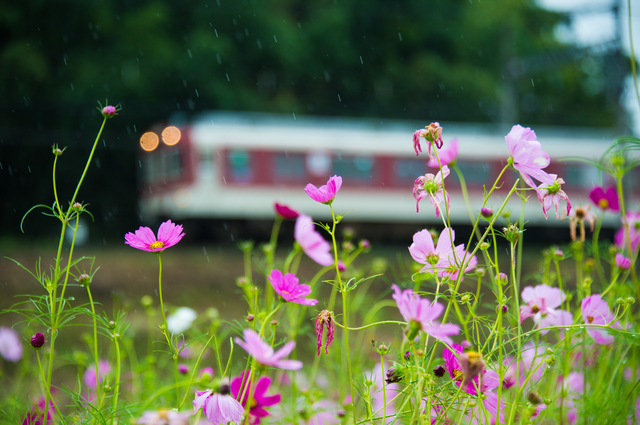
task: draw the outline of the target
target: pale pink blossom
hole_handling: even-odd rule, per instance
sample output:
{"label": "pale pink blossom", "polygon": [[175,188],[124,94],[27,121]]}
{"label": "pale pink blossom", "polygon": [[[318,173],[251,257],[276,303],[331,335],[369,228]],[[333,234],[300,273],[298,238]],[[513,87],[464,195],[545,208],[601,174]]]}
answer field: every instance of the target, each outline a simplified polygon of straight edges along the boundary
{"label": "pale pink blossom", "polygon": [[302,362],[295,360],[283,360],[283,358],[291,353],[295,346],[295,342],[292,341],[285,344],[281,349],[274,353],[273,349],[268,343],[264,342],[260,336],[254,331],[250,329],[245,329],[243,333],[244,341],[238,337],[233,340],[240,346],[252,357],[259,363],[266,366],[271,366],[286,370],[298,370],[302,368]]}
{"label": "pale pink blossom", "polygon": [[17,332],[10,328],[0,327],[0,354],[6,361],[17,362],[22,358],[23,350],[21,342]]}
{"label": "pale pink blossom", "polygon": [[548,366],[542,364],[547,348],[541,345],[536,346],[532,342],[528,342],[523,345],[521,352],[521,361],[516,361],[512,356],[508,356],[504,361],[505,366],[508,368],[504,375],[503,386],[506,390],[517,383],[522,386],[527,379],[527,375],[531,375],[529,382],[531,384],[535,383],[541,378]]}
{"label": "pale pink blossom", "polygon": [[98,363],[98,373],[96,374],[95,364],[90,365],[85,372],[83,376],[83,380],[85,384],[89,389],[96,390],[98,383],[102,384],[104,377],[110,373],[111,369],[110,363],[106,360],[100,360]]}
{"label": "pale pink blossom", "polygon": [[196,414],[198,410],[202,408],[205,415],[209,421],[214,424],[224,424],[231,422],[238,424],[242,421],[244,414],[244,407],[233,397],[227,394],[222,394],[216,393],[212,390],[196,391],[196,396],[193,402],[194,414]]}
{"label": "pale pink blossom", "polygon": [[[386,393],[386,411],[387,419],[384,423],[386,424],[394,421],[397,410],[394,406],[393,401],[394,397],[398,395],[399,388],[397,383],[385,384],[383,387],[383,382],[385,378],[382,373],[382,367],[380,362],[378,362],[373,369],[370,376],[374,384],[371,388],[372,402],[372,410],[374,417],[382,417],[385,405],[384,400]],[[385,365],[385,369],[386,371],[390,365]]]}
{"label": "pale pink blossom", "polygon": [[318,300],[305,298],[303,298],[311,294],[312,290],[308,285],[299,284],[299,279],[292,273],[288,273],[284,275],[278,270],[272,270],[268,278],[275,292],[285,300],[285,301],[299,304],[312,306],[317,304]]}
{"label": "pale pink blossom", "polygon": [[440,205],[444,199],[448,208],[449,204],[449,197],[443,186],[443,181],[450,173],[449,167],[445,165],[436,175],[428,173],[415,179],[413,193],[416,200],[416,208],[419,213],[419,203],[423,198],[428,197],[435,209],[436,217],[440,218]]}
{"label": "pale pink blossom", "polygon": [[319,189],[314,185],[310,183],[304,189],[307,194],[315,201],[325,204],[330,204],[333,200],[341,187],[342,183],[342,177],[335,175],[328,180],[327,185],[322,185]]}
{"label": "pale pink blossom", "polygon": [[565,201],[567,206],[566,213],[569,214],[571,210],[571,201],[565,192],[561,189],[561,185],[565,183],[563,179],[554,174],[550,174],[550,183],[545,182],[538,186],[537,193],[540,202],[541,202],[545,218],[547,220],[547,212],[554,204],[556,213],[556,219],[559,219],[559,209],[561,200]]}
{"label": "pale pink blossom", "polygon": [[450,266],[450,258],[453,250],[452,237],[455,237],[455,233],[452,229],[446,228],[439,234],[437,246],[434,246],[434,242],[430,232],[426,229],[418,232],[413,235],[413,242],[408,248],[410,253],[414,260],[421,264],[426,265],[419,271],[422,273],[438,273]]}
{"label": "pale pink blossom", "polygon": [[438,155],[439,161],[440,159],[440,164],[438,163],[438,159],[431,156],[427,164],[430,167],[436,168],[440,168],[440,165],[444,166],[454,163],[458,155],[459,148],[459,144],[458,140],[454,138],[451,143],[446,146],[442,149]]}
{"label": "pale pink blossom", "polygon": [[180,413],[174,410],[162,410],[158,411],[146,411],[136,423],[142,425],[189,425],[189,416],[185,413]]}
{"label": "pale pink blossom", "polygon": [[636,212],[627,212],[626,221],[624,217],[621,217],[621,221],[623,225],[614,236],[614,240],[617,246],[621,248],[627,248],[627,242],[625,236],[625,229],[626,231],[625,220],[628,224],[629,228],[629,238],[631,245],[633,251],[635,252],[637,248],[640,243],[640,213]]}
{"label": "pale pink blossom", "polygon": [[[614,320],[614,316],[609,307],[606,301],[602,300],[600,294],[595,294],[582,299],[581,306],[582,317],[586,324],[607,325]],[[587,327],[587,332],[598,344],[609,345],[614,341],[614,337],[610,335],[607,331],[601,328],[593,327]]]}
{"label": "pale pink blossom", "polygon": [[[524,288],[521,295],[525,305],[520,306],[520,314],[521,322],[532,316],[536,326],[540,328],[557,325],[569,325],[573,323],[573,317],[571,313],[566,311],[557,309],[567,297],[559,288],[555,288],[542,284],[534,287],[528,286]],[[543,335],[549,331],[541,331]]]}
{"label": "pale pink blossom", "polygon": [[182,225],[176,225],[169,220],[160,225],[157,238],[151,229],[147,227],[141,227],[134,233],[129,232],[125,236],[125,243],[134,248],[150,252],[160,252],[178,243],[184,235]]}
{"label": "pale pink blossom", "polygon": [[317,263],[323,266],[329,266],[333,264],[334,259],[331,253],[331,245],[324,239],[320,233],[315,230],[315,225],[310,217],[301,213],[296,221],[294,233],[294,237],[296,241],[300,246],[307,256]]}
{"label": "pale pink blossom", "polygon": [[449,336],[459,334],[459,326],[454,324],[442,324],[436,320],[442,313],[444,309],[441,303],[431,301],[416,294],[410,288],[402,291],[395,284],[391,286],[394,292],[392,297],[396,302],[400,312],[404,319],[408,323],[407,332],[407,338],[412,339],[417,335],[417,331],[421,330],[431,336],[448,344],[454,343]]}
{"label": "pale pink blossom", "polygon": [[537,189],[532,177],[542,182],[552,183],[550,176],[543,169],[549,165],[550,159],[547,153],[541,149],[541,145],[537,140],[535,132],[529,128],[525,128],[516,124],[505,138],[510,156],[513,162],[513,167],[518,170],[526,183],[533,189]]}

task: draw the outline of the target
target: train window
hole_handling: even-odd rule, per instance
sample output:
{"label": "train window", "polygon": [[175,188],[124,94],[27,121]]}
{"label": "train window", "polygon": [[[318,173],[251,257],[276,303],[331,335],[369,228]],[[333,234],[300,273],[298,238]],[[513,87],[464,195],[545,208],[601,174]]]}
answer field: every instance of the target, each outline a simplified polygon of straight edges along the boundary
{"label": "train window", "polygon": [[597,168],[587,164],[579,163],[568,163],[565,169],[565,175],[561,176],[569,186],[580,188],[591,188],[595,186],[600,186],[600,176]]}
{"label": "train window", "polygon": [[246,183],[253,180],[253,171],[251,165],[251,154],[245,151],[235,150],[228,153],[229,168],[231,173],[231,177],[234,182],[241,183]]}
{"label": "train window", "polygon": [[169,179],[174,179],[180,177],[182,173],[182,168],[183,156],[181,151],[177,149],[170,149],[166,154],[166,167],[164,168],[165,176]]}
{"label": "train window", "polygon": [[305,176],[305,163],[304,156],[300,154],[295,154],[279,153],[275,155],[275,177],[277,181],[290,180],[296,180]]}
{"label": "train window", "polygon": [[375,160],[371,156],[361,155],[363,156],[349,157],[339,157],[334,159],[333,168],[332,173],[348,179],[354,179],[364,181],[372,181],[374,172],[373,172]]}
{"label": "train window", "polygon": [[394,164],[394,174],[398,182],[401,183],[414,182],[418,177],[427,173],[426,161],[422,159],[397,159]]}
{"label": "train window", "polygon": [[311,175],[316,176],[325,176],[329,171],[331,167],[331,158],[328,152],[324,151],[315,151],[307,155],[306,160],[306,165]]}
{"label": "train window", "polygon": [[[458,161],[457,165],[458,165],[468,186],[481,186],[485,184],[489,181],[490,175],[489,164],[484,162],[476,162]],[[454,180],[459,181],[456,172],[452,170],[450,175]]]}

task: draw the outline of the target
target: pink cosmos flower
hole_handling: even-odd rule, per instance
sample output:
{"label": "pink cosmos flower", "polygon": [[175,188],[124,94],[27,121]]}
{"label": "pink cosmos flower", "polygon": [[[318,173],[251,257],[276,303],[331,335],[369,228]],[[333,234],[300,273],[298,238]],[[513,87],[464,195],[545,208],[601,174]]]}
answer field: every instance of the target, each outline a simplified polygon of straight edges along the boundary
{"label": "pink cosmos flower", "polygon": [[595,187],[590,191],[589,196],[592,202],[598,207],[604,211],[610,210],[614,212],[619,212],[619,200],[616,189],[614,187],[610,187],[605,190],[604,188],[600,187]]}
{"label": "pink cosmos flower", "polygon": [[615,259],[616,265],[619,269],[624,270],[628,270],[631,266],[631,262],[630,258],[626,257],[619,253],[617,253]]}
{"label": "pink cosmos flower", "polygon": [[[572,425],[577,422],[577,415],[578,411],[576,407],[574,407],[575,403],[582,398],[585,390],[584,385],[584,375],[579,372],[571,372],[564,381],[563,377],[559,377],[559,383],[562,383],[564,388],[568,393],[568,397],[563,400],[566,411],[567,409],[567,417],[568,423]],[[560,403],[561,399],[557,401]]]}
{"label": "pink cosmos flower", "polygon": [[451,142],[451,143],[442,149],[438,155],[438,158],[441,160],[439,165],[437,158],[431,156],[427,164],[430,167],[436,168],[440,168],[440,163],[442,166],[449,165],[454,163],[457,157],[459,149],[459,143],[455,137]]}
{"label": "pink cosmos flower", "polygon": [[[600,294],[595,294],[583,299],[581,305],[582,318],[586,323],[591,324],[606,325],[613,321],[614,317],[613,313],[611,312],[607,303],[601,298]],[[598,344],[609,345],[614,341],[614,337],[610,335],[607,331],[600,328],[587,327],[587,332]]]}
{"label": "pink cosmos flower", "polygon": [[274,202],[274,208],[277,215],[283,219],[289,220],[296,219],[299,215],[300,213],[296,210],[293,209],[286,205],[282,204],[280,204],[276,202],[275,204]]}
{"label": "pink cosmos flower", "polygon": [[312,290],[308,285],[299,284],[299,279],[292,273],[288,273],[284,275],[278,270],[272,270],[268,278],[275,292],[282,297],[285,301],[299,304],[312,306],[317,304],[318,300],[303,298],[311,294]]}
{"label": "pink cosmos flower", "polygon": [[[626,221],[628,222],[629,230],[629,239],[631,243],[632,249],[635,253],[640,243],[640,213],[636,212],[628,212],[627,214]],[[625,236],[625,218],[621,216],[621,221],[623,225],[614,236],[614,240],[617,246],[623,249],[627,247]]]}
{"label": "pink cosmos flower", "polygon": [[326,185],[324,185],[318,188],[314,185],[310,183],[304,189],[307,194],[315,201],[325,204],[330,204],[333,200],[341,187],[342,183],[342,177],[335,175],[329,179]]}
{"label": "pink cosmos flower", "polygon": [[266,366],[271,366],[286,370],[298,370],[302,368],[302,362],[295,360],[283,360],[281,359],[291,353],[295,346],[295,342],[291,341],[284,345],[281,349],[274,353],[273,349],[270,345],[263,341],[257,333],[250,329],[245,329],[243,333],[244,341],[235,337],[234,341],[244,349],[251,356],[259,363]]}
{"label": "pink cosmos flower", "polygon": [[[371,372],[371,378],[374,384],[371,388],[372,402],[372,410],[374,417],[382,417],[385,405],[384,403],[385,393],[387,403],[386,408],[387,420],[384,424],[393,422],[395,418],[394,417],[397,411],[392,401],[397,394],[399,390],[397,383],[387,384],[383,386],[383,382],[385,378],[382,374],[382,367],[380,362],[378,362]],[[388,370],[388,365],[385,365],[385,370]],[[382,392],[384,388],[386,391]]]}
{"label": "pink cosmos flower", "polygon": [[[257,382],[255,388],[251,389],[251,381],[248,379],[250,373],[246,372],[240,377],[236,377],[231,383],[231,392],[236,399],[240,400],[245,407],[249,404],[250,408],[249,413],[252,417],[251,424],[260,424],[260,418],[271,415],[265,408],[281,402],[281,395],[279,394],[268,396],[266,394],[272,381],[270,377],[261,377]],[[249,401],[249,388],[252,392],[251,402]],[[241,400],[240,399],[240,394],[244,394]]]}
{"label": "pink cosmos flower", "polygon": [[428,196],[430,201],[435,209],[437,219],[440,217],[440,205],[444,199],[448,207],[449,205],[449,197],[447,193],[443,188],[443,181],[450,173],[449,167],[445,165],[435,176],[430,173],[419,177],[415,180],[414,185],[413,193],[416,200],[416,209],[419,213],[419,202],[424,198]]}
{"label": "pink cosmos flower", "polygon": [[18,362],[22,358],[23,352],[22,345],[19,337],[17,332],[13,329],[4,327],[0,327],[0,354],[5,360],[13,362]]}
{"label": "pink cosmos flower", "polygon": [[451,237],[455,237],[455,233],[452,229],[444,228],[438,238],[437,246],[434,246],[433,238],[428,230],[425,229],[414,234],[413,238],[413,242],[408,248],[410,253],[414,260],[421,264],[426,265],[419,271],[422,273],[431,273],[435,271],[437,273],[449,267],[453,249],[453,245]]}
{"label": "pink cosmos flower", "polygon": [[228,394],[228,386],[226,386],[227,390],[224,394],[216,393],[212,390],[200,391],[196,391],[196,396],[193,402],[194,414],[201,408],[209,421],[214,424],[218,424],[232,422],[238,424],[242,421],[244,413],[244,407],[233,397]]}
{"label": "pink cosmos flower", "polygon": [[442,136],[442,128],[437,121],[428,126],[423,129],[418,130],[414,133],[413,138],[414,149],[417,155],[422,151],[420,144],[420,138],[423,137],[428,143],[428,154],[431,159],[431,147],[434,143],[438,149],[442,148],[443,143]]}
{"label": "pink cosmos flower", "polygon": [[142,425],[189,425],[189,415],[185,413],[180,413],[174,410],[161,410],[159,411],[146,411],[136,423]]}
{"label": "pink cosmos flower", "polygon": [[418,331],[421,330],[431,336],[448,344],[452,344],[453,342],[449,335],[457,335],[459,332],[459,326],[454,324],[441,324],[436,320],[441,314],[444,308],[440,303],[436,302],[432,304],[430,300],[422,298],[410,289],[402,291],[395,284],[391,286],[394,292],[392,297],[396,302],[400,312],[404,319],[408,323],[407,332],[407,338],[411,340],[416,336]]}
{"label": "pink cosmos flower", "polygon": [[160,252],[178,243],[184,235],[182,225],[176,225],[169,220],[160,225],[157,240],[151,228],[145,227],[140,227],[134,234],[130,232],[125,235],[125,243],[134,248],[150,252]]}
{"label": "pink cosmos flower", "polygon": [[[558,288],[553,288],[547,285],[542,284],[535,287],[528,286],[523,289],[522,294],[522,298],[526,305],[520,306],[520,317],[522,322],[528,318],[533,317],[534,322],[538,328],[557,325],[569,325],[573,323],[573,317],[571,313],[563,310],[556,310],[566,298],[565,294]],[[543,335],[549,331],[541,331]]]}
{"label": "pink cosmos flower", "polygon": [[47,423],[53,423],[52,415],[56,413],[55,405],[52,400],[49,400],[49,407],[45,409],[46,404],[46,400],[44,396],[40,396],[38,403],[33,406],[26,416],[21,425],[43,425],[45,420],[45,413],[47,417]]}
{"label": "pink cosmos flower", "polygon": [[325,346],[325,354],[328,354],[328,351],[334,339],[335,327],[335,322],[333,318],[332,312],[327,310],[323,310],[316,318],[316,325],[317,347],[317,356],[320,356],[322,345],[322,340],[324,327],[326,326],[327,330]]}
{"label": "pink cosmos flower", "polygon": [[111,369],[110,363],[106,360],[100,360],[98,363],[98,373],[96,377],[96,371],[95,364],[90,365],[85,372],[83,376],[83,380],[85,384],[88,388],[92,390],[96,390],[98,383],[102,383],[104,377],[110,373]]}
{"label": "pink cosmos flower", "polygon": [[526,183],[533,189],[537,189],[532,179],[532,177],[544,183],[552,183],[553,181],[547,173],[542,170],[549,165],[550,159],[547,153],[541,149],[541,145],[537,140],[535,132],[529,128],[525,128],[516,124],[505,138],[510,156],[510,158],[513,162],[513,167],[518,170]]}
{"label": "pink cosmos flower", "polygon": [[503,383],[503,387],[507,389],[518,383],[522,386],[526,380],[528,374],[533,373],[528,383],[532,384],[539,380],[548,366],[540,366],[544,359],[546,351],[545,347],[541,345],[536,346],[532,342],[528,342],[523,345],[522,349],[521,360],[517,362],[512,356],[508,356],[504,361],[505,366],[508,368],[504,376]]}
{"label": "pink cosmos flower", "polygon": [[560,201],[562,200],[566,201],[567,209],[567,214],[569,214],[571,210],[571,201],[565,192],[561,189],[561,185],[565,183],[562,178],[557,178],[557,175],[553,174],[549,174],[551,183],[543,183],[539,185],[536,191],[540,202],[541,202],[545,218],[547,220],[547,212],[554,204],[556,213],[556,219],[559,219],[559,213]]}
{"label": "pink cosmos flower", "polygon": [[331,246],[316,230],[311,217],[303,214],[300,214],[296,221],[294,233],[294,237],[296,241],[310,258],[317,263],[325,267],[333,264],[334,259],[331,253]]}

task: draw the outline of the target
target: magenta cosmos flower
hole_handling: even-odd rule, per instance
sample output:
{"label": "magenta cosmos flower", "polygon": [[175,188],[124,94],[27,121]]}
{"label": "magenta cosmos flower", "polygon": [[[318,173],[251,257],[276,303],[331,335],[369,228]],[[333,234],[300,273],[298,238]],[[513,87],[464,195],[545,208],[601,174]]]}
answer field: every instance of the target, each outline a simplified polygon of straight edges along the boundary
{"label": "magenta cosmos flower", "polygon": [[541,202],[545,218],[547,220],[547,212],[554,204],[556,213],[556,219],[559,219],[559,209],[561,200],[565,200],[567,207],[567,214],[569,214],[571,210],[571,201],[565,192],[561,189],[561,185],[566,182],[561,178],[559,178],[554,174],[549,174],[551,182],[550,184],[544,183],[541,184],[536,191],[540,202]]}
{"label": "magenta cosmos flower", "polygon": [[324,185],[318,188],[314,185],[310,183],[304,189],[307,194],[315,201],[325,204],[330,204],[333,200],[341,187],[342,183],[342,177],[335,175],[329,179],[326,185]]}
{"label": "magenta cosmos flower", "polygon": [[281,349],[274,353],[273,349],[270,345],[263,341],[259,335],[254,331],[250,329],[245,329],[243,333],[244,341],[239,338],[233,340],[240,346],[252,357],[259,363],[266,366],[271,366],[286,370],[298,370],[302,368],[302,362],[295,360],[282,360],[282,358],[290,354],[295,346],[295,342],[291,341],[284,345]]}
{"label": "magenta cosmos flower", "polygon": [[637,248],[640,243],[640,213],[636,212],[627,212],[626,221],[624,217],[621,217],[621,221],[623,225],[614,236],[614,240],[617,246],[623,249],[627,247],[627,243],[625,237],[625,221],[628,222],[629,230],[629,239],[631,243],[632,249],[635,252]]}
{"label": "magenta cosmos flower", "polygon": [[413,141],[414,149],[417,156],[422,150],[420,143],[420,137],[424,138],[428,143],[428,154],[431,159],[431,147],[434,143],[438,149],[442,148],[443,143],[442,136],[442,127],[436,122],[432,123],[424,129],[417,130],[413,135]]}
{"label": "magenta cosmos flower", "polygon": [[174,410],[161,410],[159,411],[146,411],[136,423],[142,425],[189,425],[189,416],[185,413],[180,413]]}
{"label": "magenta cosmos flower", "polygon": [[147,227],[140,227],[134,234],[130,232],[125,235],[125,243],[134,248],[150,252],[160,252],[178,243],[184,235],[182,225],[176,225],[169,220],[160,225],[157,239],[152,230]]}
{"label": "magenta cosmos flower", "polygon": [[18,362],[22,358],[23,352],[22,345],[19,337],[17,332],[13,329],[4,327],[0,327],[0,354],[5,360],[13,362]]}
{"label": "magenta cosmos flower", "polygon": [[[240,400],[243,406],[250,405],[249,414],[253,417],[249,419],[251,424],[260,424],[260,418],[271,415],[265,408],[281,402],[281,394],[276,394],[270,396],[266,395],[269,389],[272,379],[268,377],[261,377],[257,382],[253,390],[249,379],[249,373],[245,372],[241,377],[236,377],[231,383],[231,392],[236,399]],[[252,395],[250,402],[249,400],[249,393],[251,389]],[[239,395],[243,394],[242,400]]]}
{"label": "magenta cosmos flower", "polygon": [[431,336],[448,344],[452,344],[453,342],[449,335],[457,335],[459,332],[459,326],[452,324],[441,324],[436,320],[441,314],[444,308],[440,303],[436,302],[432,304],[430,300],[421,298],[410,289],[402,291],[395,284],[391,286],[394,292],[392,297],[396,302],[400,312],[404,319],[408,324],[406,333],[409,340],[413,339],[420,330]]}
{"label": "magenta cosmos flower", "polygon": [[612,187],[605,189],[601,187],[595,187],[590,191],[589,196],[591,200],[596,206],[604,211],[610,210],[614,212],[619,212],[620,209],[619,204],[619,200],[616,189]]}
{"label": "magenta cosmos flower", "polygon": [[615,258],[615,262],[617,267],[622,270],[627,270],[631,267],[631,262],[630,258],[626,257],[619,253],[617,253]]}
{"label": "magenta cosmos flower", "polygon": [[275,204],[274,202],[274,208],[277,215],[283,219],[289,220],[296,219],[300,214],[298,211],[293,209],[286,205],[282,204],[280,204],[276,202]]}
{"label": "magenta cosmos flower", "polygon": [[[614,317],[613,313],[611,312],[607,303],[602,299],[600,294],[594,294],[582,300],[581,307],[582,317],[585,322],[589,324],[606,325],[613,321]],[[598,344],[609,345],[614,341],[614,337],[610,335],[607,331],[601,328],[587,327],[587,332]]]}
{"label": "magenta cosmos flower", "polygon": [[285,301],[299,304],[312,306],[317,304],[318,300],[303,298],[311,294],[312,290],[308,285],[299,284],[299,279],[292,273],[288,273],[284,275],[278,270],[272,270],[268,278],[275,292],[282,297]]}
{"label": "magenta cosmos flower", "polygon": [[529,128],[525,128],[516,124],[505,138],[512,163],[514,168],[519,171],[525,182],[533,189],[537,189],[532,179],[532,177],[544,183],[552,184],[553,181],[543,169],[549,165],[550,159],[547,153],[541,149],[541,145],[537,140],[535,132]]}
{"label": "magenta cosmos flower", "polygon": [[49,407],[45,410],[46,402],[45,397],[41,396],[39,399],[37,404],[33,405],[31,409],[27,414],[22,423],[22,425],[43,425],[45,420],[45,414],[47,418],[47,423],[53,423],[52,414],[55,414],[56,412],[55,406],[52,400],[49,400]]}
{"label": "magenta cosmos flower", "polygon": [[432,173],[428,173],[415,179],[413,193],[416,200],[416,209],[419,213],[419,202],[424,198],[428,196],[430,201],[435,209],[437,219],[440,217],[440,205],[444,199],[448,207],[449,203],[449,197],[443,187],[443,180],[448,176],[450,172],[449,168],[445,164],[435,177]]}
{"label": "magenta cosmos flower", "polygon": [[334,259],[331,253],[331,246],[316,230],[311,217],[303,214],[300,214],[296,221],[294,233],[294,237],[296,241],[301,247],[307,256],[317,263],[325,267],[333,264]]}
{"label": "magenta cosmos flower", "polygon": [[231,422],[238,424],[242,421],[244,413],[244,407],[233,397],[228,394],[228,386],[224,385],[222,393],[216,393],[212,390],[200,391],[196,391],[196,396],[193,402],[194,414],[201,408],[209,421],[214,424],[219,424]]}
{"label": "magenta cosmos flower", "polygon": [[[571,313],[563,310],[557,310],[556,308],[561,306],[566,298],[565,294],[558,288],[554,288],[547,285],[542,284],[534,287],[528,286],[523,289],[521,296],[526,305],[520,306],[520,317],[522,322],[528,318],[533,317],[534,322],[538,328],[557,325],[569,325],[573,323],[573,317]],[[545,334],[549,331],[542,331],[541,333]]]}
{"label": "magenta cosmos flower", "polygon": [[436,168],[440,168],[440,165],[444,166],[454,163],[457,157],[459,149],[459,144],[458,140],[454,138],[449,145],[440,150],[438,157],[441,160],[439,165],[437,158],[433,157],[430,158],[427,164],[430,167]]}

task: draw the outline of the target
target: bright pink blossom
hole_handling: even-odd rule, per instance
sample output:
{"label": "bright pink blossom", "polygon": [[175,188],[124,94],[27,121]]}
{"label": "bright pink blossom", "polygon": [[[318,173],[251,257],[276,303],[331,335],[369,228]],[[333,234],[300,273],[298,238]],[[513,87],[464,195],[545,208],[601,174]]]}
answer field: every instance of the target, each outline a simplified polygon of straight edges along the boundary
{"label": "bright pink blossom", "polygon": [[590,191],[589,196],[592,202],[598,207],[604,211],[610,210],[614,212],[619,212],[620,209],[619,204],[619,200],[616,189],[614,187],[610,187],[605,190],[604,188],[600,187],[595,187]]}
{"label": "bright pink blossom", "polygon": [[272,270],[268,278],[275,292],[282,297],[285,301],[299,304],[312,306],[317,304],[318,300],[303,298],[311,294],[312,290],[308,285],[299,284],[299,279],[292,273],[288,273],[284,275],[278,270]]}
{"label": "bright pink blossom", "polygon": [[17,362],[22,358],[23,350],[21,342],[17,332],[10,328],[0,327],[0,354],[6,361]]}
{"label": "bright pink blossom", "polygon": [[513,167],[518,170],[526,183],[533,189],[537,189],[532,177],[542,182],[550,184],[553,180],[550,177],[543,169],[549,165],[550,159],[547,153],[541,149],[541,145],[537,140],[535,132],[529,128],[525,128],[516,124],[505,138],[510,156],[513,162]]}
{"label": "bright pink blossom", "polygon": [[624,270],[628,270],[631,266],[631,262],[630,258],[626,257],[619,253],[617,253],[615,259],[616,265],[619,269]]}
{"label": "bright pink blossom", "polygon": [[320,233],[315,230],[315,224],[313,224],[312,218],[306,215],[300,214],[296,221],[294,233],[294,237],[296,241],[307,255],[315,262],[325,267],[333,264],[334,259],[331,253],[331,245],[324,239]]}
{"label": "bright pink blossom", "polygon": [[449,167],[445,165],[435,176],[430,173],[419,177],[415,180],[414,185],[413,193],[416,200],[416,209],[419,213],[419,203],[423,198],[428,197],[435,209],[436,217],[440,218],[440,205],[444,199],[448,207],[449,203],[449,197],[443,186],[443,181],[450,173]]}
{"label": "bright pink blossom", "polygon": [[[251,387],[252,382],[248,379],[250,373],[246,372],[240,377],[236,377],[231,383],[231,392],[235,398],[239,400],[245,408],[249,404],[250,408],[249,413],[252,417],[251,424],[260,424],[260,418],[271,415],[265,408],[281,402],[281,394],[276,394],[270,396],[266,395],[269,389],[272,379],[268,377],[263,377],[259,378],[254,388]],[[249,403],[249,393],[251,389],[251,400]],[[242,398],[239,397],[243,394]]]}
{"label": "bright pink blossom", "polygon": [[[600,294],[595,294],[583,299],[581,305],[582,317],[586,324],[607,325],[613,321],[614,317],[613,313],[611,312],[607,303],[601,298]],[[593,327],[587,327],[587,332],[598,344],[609,345],[614,341],[614,337],[610,335],[607,331],[601,328]]]}
{"label": "bright pink blossom", "polygon": [[329,179],[326,185],[324,185],[318,188],[314,185],[310,183],[304,189],[307,194],[315,201],[325,204],[330,204],[333,200],[341,187],[342,183],[342,177],[335,175]]}
{"label": "bright pink blossom", "polygon": [[218,424],[232,422],[238,424],[242,421],[244,413],[244,408],[235,398],[227,394],[222,394],[216,393],[212,390],[196,391],[196,396],[193,402],[194,414],[201,408],[209,421],[214,424]]}
{"label": "bright pink blossom", "polygon": [[440,161],[440,164],[438,163],[438,159],[434,157],[430,158],[427,164],[430,167],[436,168],[440,168],[440,165],[445,166],[454,163],[457,157],[459,149],[459,144],[458,140],[454,138],[449,145],[440,150],[438,157]]}
{"label": "bright pink blossom", "polygon": [[106,360],[100,360],[98,363],[98,375],[96,372],[95,364],[90,365],[85,372],[83,376],[83,380],[85,384],[89,389],[96,390],[98,383],[102,384],[103,378],[109,374],[111,370],[111,364]]}
{"label": "bright pink blossom", "polygon": [[238,337],[233,340],[246,351],[252,357],[259,363],[266,366],[271,366],[286,370],[298,370],[302,368],[302,362],[295,360],[281,360],[292,352],[296,344],[292,341],[285,344],[281,349],[274,353],[273,349],[268,343],[264,342],[260,336],[254,331],[250,329],[245,329],[243,333],[244,341]]}
{"label": "bright pink blossom", "polygon": [[[565,294],[558,288],[554,288],[547,285],[542,284],[534,287],[528,286],[524,288],[521,295],[525,305],[520,306],[520,317],[522,322],[530,317],[533,317],[534,322],[538,328],[557,325],[570,325],[573,321],[573,317],[571,313],[563,310],[556,310],[566,298]],[[549,331],[542,331],[541,333],[545,334]]]}
{"label": "bright pink blossom", "polygon": [[396,302],[400,312],[404,319],[408,323],[407,334],[407,338],[412,339],[415,335],[420,330],[431,336],[448,344],[454,343],[448,335],[457,335],[459,332],[459,326],[454,324],[441,324],[436,319],[440,316],[444,309],[442,304],[425,299],[416,294],[410,289],[402,291],[395,284],[391,286],[394,292],[392,297]]}
{"label": "bright pink blossom", "polygon": [[296,219],[299,215],[300,213],[296,210],[293,209],[286,205],[282,204],[280,204],[276,202],[275,204],[274,202],[274,208],[277,215],[283,219],[289,220]]}
{"label": "bright pink blossom", "polygon": [[569,214],[571,210],[571,202],[567,194],[561,189],[561,185],[565,183],[563,179],[558,177],[554,174],[549,174],[551,183],[543,183],[539,185],[536,191],[540,202],[541,202],[545,218],[547,220],[547,212],[554,204],[556,213],[556,219],[559,219],[559,209],[561,200],[565,200],[567,207],[567,214]]}
{"label": "bright pink blossom", "polygon": [[147,227],[140,227],[134,234],[130,232],[125,235],[125,243],[134,248],[150,252],[160,252],[178,243],[184,235],[182,225],[176,225],[169,220],[160,225],[157,238],[151,229]]}
{"label": "bright pink blossom", "polygon": [[632,249],[635,253],[640,242],[640,213],[636,212],[627,212],[626,221],[624,217],[621,217],[621,221],[623,225],[614,236],[614,240],[617,246],[621,248],[627,248],[627,242],[625,236],[625,229],[626,231],[625,220],[628,224],[629,230],[629,239],[631,243]]}

